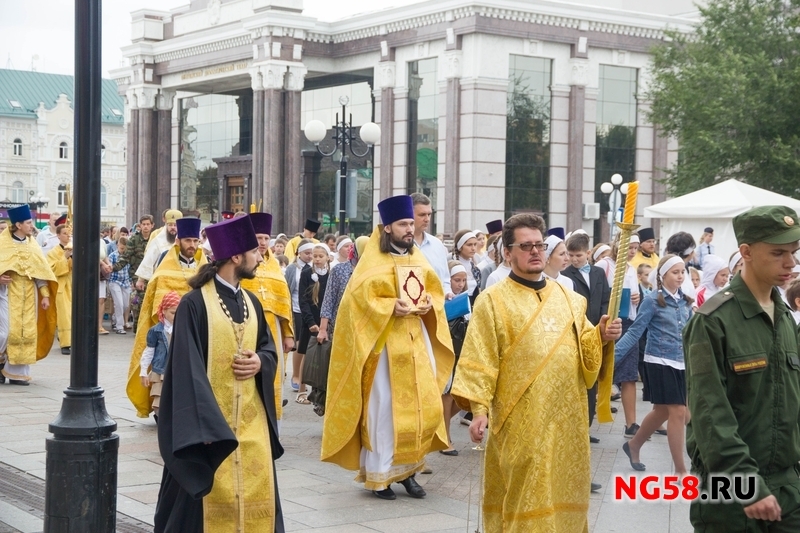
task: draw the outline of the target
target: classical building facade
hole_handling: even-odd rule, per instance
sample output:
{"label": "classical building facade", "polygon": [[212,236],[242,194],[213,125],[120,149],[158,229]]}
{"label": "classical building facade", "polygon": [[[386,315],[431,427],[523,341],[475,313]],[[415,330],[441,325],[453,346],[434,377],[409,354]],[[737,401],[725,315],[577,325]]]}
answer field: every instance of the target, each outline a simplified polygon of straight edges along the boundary
{"label": "classical building facade", "polygon": [[665,30],[692,31],[692,3],[679,0],[668,5],[650,0],[586,0],[584,6],[559,1],[473,0],[436,0],[325,23],[302,14],[302,0],[197,0],[171,12],[144,10],[132,14],[132,44],[122,50],[131,65],[112,73],[127,101],[129,218],[173,206],[211,220],[223,209],[245,209],[253,203],[274,214],[276,229],[290,234],[301,229],[305,217],[317,217],[335,226],[338,160],[321,157],[303,135],[304,124],[316,118],[332,129],[343,100],[355,127],[372,120],[381,127],[381,138],[370,157],[348,159],[348,192],[353,199],[349,228],[356,234],[370,230],[377,201],[393,194],[421,191],[434,198],[435,231],[451,235],[460,228],[480,228],[490,220],[525,211],[541,213],[551,226],[582,227],[599,238],[608,229],[602,218],[609,205],[598,186],[616,172],[641,183],[638,211],[666,196],[658,179],[676,159],[676,147],[647,121],[650,48],[666,40]]}
{"label": "classical building facade", "polygon": [[[72,107],[73,76],[0,69],[0,200],[7,204],[28,203],[36,196],[49,198],[50,202],[40,209],[41,219],[51,212],[66,212],[67,185],[73,183],[74,143],[74,111]],[[103,80],[102,108],[101,167],[102,184],[101,195],[101,221],[118,225],[124,223],[127,193],[126,166],[127,140],[124,121],[124,102],[112,80]]]}

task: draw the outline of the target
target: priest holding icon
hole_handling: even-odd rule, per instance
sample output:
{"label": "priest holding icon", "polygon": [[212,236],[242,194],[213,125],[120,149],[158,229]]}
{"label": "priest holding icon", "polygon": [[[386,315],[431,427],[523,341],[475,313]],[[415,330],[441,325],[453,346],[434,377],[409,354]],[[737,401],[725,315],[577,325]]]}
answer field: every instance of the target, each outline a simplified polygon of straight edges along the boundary
{"label": "priest holding icon", "polygon": [[449,378],[454,362],[453,350],[444,309],[444,295],[441,282],[423,254],[414,250],[414,210],[411,196],[401,195],[382,200],[378,205],[382,223],[374,231],[354,271],[338,310],[328,377],[327,406],[322,439],[322,460],[359,472],[356,479],[380,499],[396,500],[391,484],[400,482],[411,497],[422,498],[427,494],[413,477],[424,468],[424,458],[428,453],[449,448],[440,398]]}

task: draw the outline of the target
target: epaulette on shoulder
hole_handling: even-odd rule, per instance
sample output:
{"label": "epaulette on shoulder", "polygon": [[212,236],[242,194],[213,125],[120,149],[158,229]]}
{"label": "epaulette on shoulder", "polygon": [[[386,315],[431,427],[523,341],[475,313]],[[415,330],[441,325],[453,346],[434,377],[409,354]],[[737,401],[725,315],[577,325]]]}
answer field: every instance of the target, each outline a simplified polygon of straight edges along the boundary
{"label": "epaulette on shoulder", "polygon": [[697,311],[697,313],[708,316],[718,309],[723,304],[734,297],[734,293],[729,288],[726,290],[718,292],[703,303]]}

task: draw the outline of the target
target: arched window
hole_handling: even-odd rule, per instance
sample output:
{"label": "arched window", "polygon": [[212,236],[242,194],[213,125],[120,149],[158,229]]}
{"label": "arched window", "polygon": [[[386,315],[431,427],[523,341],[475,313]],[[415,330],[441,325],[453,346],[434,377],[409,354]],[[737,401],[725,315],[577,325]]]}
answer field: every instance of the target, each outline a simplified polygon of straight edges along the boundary
{"label": "arched window", "polygon": [[59,159],[67,159],[68,157],[68,146],[66,142],[61,142],[59,146]]}
{"label": "arched window", "polygon": [[22,140],[18,138],[15,138],[13,142],[13,155],[16,156],[22,156]]}
{"label": "arched window", "polygon": [[127,162],[127,150],[128,149],[124,148],[122,150],[122,162],[125,163]]}
{"label": "arched window", "polygon": [[123,186],[120,190],[120,207],[122,208],[126,208],[126,190]]}
{"label": "arched window", "polygon": [[58,206],[62,207],[66,206],[67,202],[67,187],[64,183],[58,186],[57,193],[57,202]]}
{"label": "arched window", "polygon": [[104,144],[101,144],[101,161],[104,161],[105,159],[106,152],[106,148]]}
{"label": "arched window", "polygon": [[106,187],[102,185],[101,184],[100,195],[100,205],[101,209],[105,209],[107,205],[107,194]]}
{"label": "arched window", "polygon": [[23,182],[19,181],[15,181],[12,185],[11,192],[11,201],[15,203],[26,203],[27,199],[25,193],[24,186]]}

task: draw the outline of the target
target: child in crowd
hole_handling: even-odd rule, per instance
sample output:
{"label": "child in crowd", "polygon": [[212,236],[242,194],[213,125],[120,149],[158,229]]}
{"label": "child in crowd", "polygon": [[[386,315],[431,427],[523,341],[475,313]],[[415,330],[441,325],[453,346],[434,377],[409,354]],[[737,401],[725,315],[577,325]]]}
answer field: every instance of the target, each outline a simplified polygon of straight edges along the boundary
{"label": "child in crowd", "polygon": [[[561,273],[566,277],[572,280],[575,292],[581,294],[587,301],[586,316],[593,325],[597,325],[603,315],[607,313],[610,296],[610,288],[603,270],[589,264],[590,251],[588,234],[584,233],[573,233],[569,238],[566,245],[571,264]],[[596,406],[597,383],[588,392],[589,424],[590,428],[594,418]],[[600,440],[595,437],[590,437],[591,442],[596,443]]]}
{"label": "child in crowd", "polygon": [[696,290],[700,288],[703,273],[699,270],[693,266],[689,266],[689,271],[691,278],[692,283]]}
{"label": "child in crowd", "polygon": [[721,257],[711,254],[706,254],[704,259],[701,284],[697,292],[696,308],[700,306],[728,283],[730,272],[727,262]]}
{"label": "child in crowd", "polygon": [[653,289],[652,285],[649,280],[650,272],[651,274],[652,269],[649,265],[642,263],[637,268],[637,276],[639,281],[640,291],[645,295],[650,293]]}
{"label": "child in crowd", "polygon": [[280,266],[283,273],[285,274],[286,268],[287,268],[289,263],[288,259],[285,255],[281,254],[282,255],[277,255],[275,256]]}
{"label": "child in crowd", "polygon": [[655,407],[647,414],[633,439],[623,445],[622,449],[628,457],[632,468],[638,471],[644,471],[646,466],[639,461],[639,453],[643,445],[664,422],[668,422],[668,443],[676,474],[680,476],[687,474],[684,458],[684,445],[685,427],[687,420],[685,366],[681,332],[692,315],[693,300],[684,294],[681,288],[685,278],[685,266],[683,258],[670,254],[660,260],[656,273],[657,289],[644,299],[637,312],[636,320],[626,333],[616,344],[615,355],[618,360],[638,343],[643,331],[648,329],[648,338],[646,346],[643,378],[647,391],[644,399],[650,401]]}
{"label": "child in crowd", "polygon": [[[312,250],[310,268],[304,268],[301,273],[299,283],[299,304],[301,312],[301,324],[299,328],[299,342],[297,353],[304,357],[312,337],[316,338],[319,332],[321,303],[325,293],[329,272],[329,247],[324,243],[317,243]],[[295,403],[306,405],[311,403],[305,390],[305,385],[301,380],[301,385]]]}
{"label": "child in crowd", "polygon": [[286,246],[288,242],[285,238],[280,238],[276,239],[276,240],[272,250],[275,256],[280,256],[284,254]]}
{"label": "child in crowd", "polygon": [[164,371],[165,370],[175,314],[181,298],[176,291],[169,291],[163,298],[158,308],[158,315],[159,323],[149,329],[146,339],[147,346],[143,352],[140,361],[140,378],[143,387],[149,388],[152,401],[152,408],[157,418]]}
{"label": "child in crowd", "polygon": [[605,243],[599,243],[591,250],[590,257],[590,261],[592,265],[596,265],[603,259],[611,257],[615,260],[615,256],[612,257],[612,247]]}

